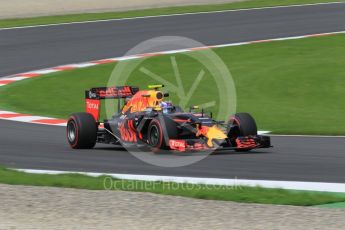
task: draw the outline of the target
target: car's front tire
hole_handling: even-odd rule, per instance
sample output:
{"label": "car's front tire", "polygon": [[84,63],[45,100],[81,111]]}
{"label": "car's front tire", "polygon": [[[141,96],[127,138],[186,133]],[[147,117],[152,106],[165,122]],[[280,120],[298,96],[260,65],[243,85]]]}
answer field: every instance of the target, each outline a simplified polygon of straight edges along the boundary
{"label": "car's front tire", "polygon": [[[257,126],[255,121],[253,117],[248,113],[236,113],[236,114],[232,116],[228,122],[227,132],[228,138],[229,141],[232,146],[237,146],[237,145],[236,141],[238,137],[255,136],[257,135]],[[239,148],[235,150],[239,152],[244,152],[249,151],[252,149],[250,148]]]}
{"label": "car's front tire", "polygon": [[152,119],[152,120],[149,125],[148,130],[148,144],[152,147],[158,149],[160,149],[164,147],[164,140],[162,127],[158,119]]}
{"label": "car's front tire", "polygon": [[73,149],[90,149],[94,147],[96,143],[98,127],[97,128],[97,123],[92,115],[88,113],[82,112],[84,113],[78,113],[72,114],[68,120],[67,125],[67,139],[70,145]]}
{"label": "car's front tire", "polygon": [[248,113],[237,113],[231,117],[228,123],[228,135],[230,135],[235,134],[239,136],[253,136],[257,135],[257,126],[255,121],[253,117]]}

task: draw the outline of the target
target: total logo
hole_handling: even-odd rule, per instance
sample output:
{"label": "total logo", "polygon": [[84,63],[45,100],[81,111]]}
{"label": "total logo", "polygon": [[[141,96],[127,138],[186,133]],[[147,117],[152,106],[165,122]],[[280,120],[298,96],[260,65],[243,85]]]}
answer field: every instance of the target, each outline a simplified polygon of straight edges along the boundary
{"label": "total logo", "polygon": [[94,109],[98,110],[99,108],[99,104],[94,103],[87,101],[86,104],[87,104],[87,108],[90,109]]}

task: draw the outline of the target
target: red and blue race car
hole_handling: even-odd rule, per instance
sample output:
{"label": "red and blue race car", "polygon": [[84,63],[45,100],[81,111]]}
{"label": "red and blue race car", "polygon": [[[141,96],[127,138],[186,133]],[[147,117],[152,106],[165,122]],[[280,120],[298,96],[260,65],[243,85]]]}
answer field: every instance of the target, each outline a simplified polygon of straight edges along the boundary
{"label": "red and blue race car", "polygon": [[[96,143],[101,143],[130,146],[147,146],[152,149],[166,149],[184,152],[185,151],[215,150],[217,149],[226,150],[247,151],[258,148],[271,148],[270,137],[258,135],[255,121],[251,115],[247,113],[238,113],[230,117],[227,122],[217,121],[212,118],[212,114],[206,114],[203,110],[199,111],[197,107],[193,107],[187,112],[165,100],[169,95],[159,90],[164,85],[153,85],[147,90],[140,90],[136,87],[128,86],[106,87],[93,88],[85,92],[86,104],[86,112],[76,113],[72,114],[68,120],[67,127],[67,139],[71,147],[75,149],[86,149],[93,148]],[[117,104],[119,113],[113,115],[111,119],[100,121],[101,99],[119,99]]]}

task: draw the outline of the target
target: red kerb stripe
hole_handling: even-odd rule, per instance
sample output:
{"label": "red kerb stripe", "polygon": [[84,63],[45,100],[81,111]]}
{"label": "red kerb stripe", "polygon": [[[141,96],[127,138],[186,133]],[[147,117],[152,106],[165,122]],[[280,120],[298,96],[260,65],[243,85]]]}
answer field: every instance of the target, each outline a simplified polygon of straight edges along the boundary
{"label": "red kerb stripe", "polygon": [[0,118],[9,118],[20,117],[27,116],[31,116],[33,115],[25,114],[0,114]]}
{"label": "red kerb stripe", "polygon": [[90,63],[103,64],[109,63],[116,62],[116,60],[105,59],[107,60],[101,60],[93,61]]}
{"label": "red kerb stripe", "polygon": [[16,81],[14,80],[3,80],[1,81],[0,79],[0,84],[8,84],[14,82]]}
{"label": "red kerb stripe", "polygon": [[71,66],[58,66],[60,67],[55,67],[52,69],[57,70],[68,70],[75,69],[75,67]]}
{"label": "red kerb stripe", "polygon": [[23,74],[18,74],[15,76],[21,76],[30,77],[34,77],[41,76],[41,74],[35,73],[21,73]]}

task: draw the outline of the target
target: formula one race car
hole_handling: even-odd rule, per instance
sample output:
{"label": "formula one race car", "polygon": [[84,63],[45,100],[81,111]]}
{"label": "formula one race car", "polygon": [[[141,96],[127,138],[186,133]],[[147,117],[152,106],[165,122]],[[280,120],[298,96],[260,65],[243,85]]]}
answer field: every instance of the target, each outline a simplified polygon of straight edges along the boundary
{"label": "formula one race car", "polygon": [[[93,148],[96,143],[104,143],[118,145],[141,147],[145,146],[155,150],[162,149],[174,150],[178,151],[209,150],[221,149],[226,150],[247,151],[258,148],[266,148],[271,147],[269,136],[261,136],[257,135],[257,126],[252,116],[247,113],[238,113],[230,117],[229,121],[225,122],[212,120],[212,112],[208,116],[202,109],[199,112],[197,106],[191,107],[189,112],[185,112],[179,107],[174,105],[170,102],[165,100],[169,95],[159,90],[163,85],[149,86],[149,90],[140,90],[136,87],[127,86],[107,87],[93,88],[85,92],[86,102],[86,112],[72,114],[69,119],[67,125],[67,138],[71,147],[75,149],[86,149]],[[119,99],[117,105],[119,112],[109,119],[102,122],[99,120],[101,103],[101,99]]]}

